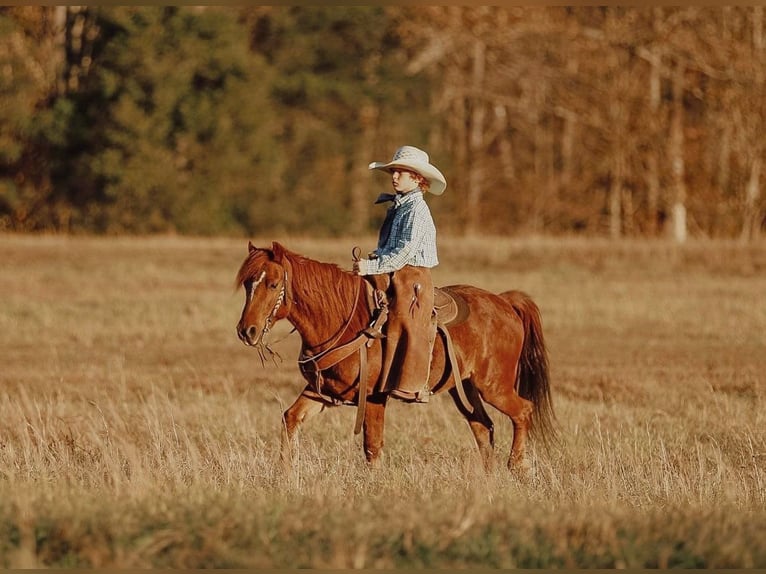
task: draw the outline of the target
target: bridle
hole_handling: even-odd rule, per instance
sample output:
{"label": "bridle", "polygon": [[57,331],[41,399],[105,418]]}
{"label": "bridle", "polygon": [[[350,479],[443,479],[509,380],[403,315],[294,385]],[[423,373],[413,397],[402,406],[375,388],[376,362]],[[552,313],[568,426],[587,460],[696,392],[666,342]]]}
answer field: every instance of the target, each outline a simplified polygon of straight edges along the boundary
{"label": "bridle", "polygon": [[360,296],[361,288],[364,280],[360,279],[357,283],[353,307],[348,319],[325,349],[317,354],[311,355],[307,354],[306,349],[302,349],[298,361],[299,368],[308,381],[313,379],[314,390],[305,389],[304,394],[328,405],[347,404],[354,402],[344,401],[332,396],[328,396],[322,392],[323,380],[323,371],[335,366],[358,352],[359,364],[357,410],[354,428],[354,434],[358,434],[362,430],[367,397],[367,386],[368,370],[367,349],[374,341],[367,329],[363,330],[347,343],[338,344],[342,337],[347,331],[356,313]]}
{"label": "bridle", "polygon": [[[259,352],[262,362],[265,362],[264,348],[269,353],[273,360],[275,356],[281,359],[280,355],[272,349],[270,344],[266,343],[265,339],[275,321],[277,313],[284,302],[288,299],[287,295],[288,277],[286,268],[283,268],[283,279],[281,288],[275,303],[271,311],[264,321],[264,325],[254,346]],[[258,279],[254,279],[248,294],[248,303],[252,303],[255,295],[255,290],[265,277],[265,271],[262,271]],[[297,330],[294,328],[288,335]]]}
{"label": "bridle", "polygon": [[267,335],[270,330],[279,309],[285,300],[286,298],[286,289],[288,277],[286,268],[284,271],[282,286],[276,301],[270,313],[266,318],[264,326],[261,335],[261,341]]}
{"label": "bridle", "polygon": [[[284,338],[270,344],[266,343],[265,339],[275,322],[276,316],[283,303],[290,302],[288,296],[288,273],[285,265],[283,269],[284,274],[281,288],[272,310],[266,318],[258,340],[258,346],[263,358],[262,348],[266,350],[273,356],[282,357],[271,348],[271,344],[276,344],[297,330],[295,326]],[[315,354],[309,354],[303,348],[298,359],[299,368],[310,363],[316,364],[329,353],[336,349],[336,346],[348,329],[355,316],[359,301],[361,288],[363,281],[357,282],[352,309],[346,321],[332,338],[324,350]],[[259,277],[255,280],[250,288],[249,301],[253,300],[256,288],[263,280],[265,276],[264,270]]]}
{"label": "bridle", "polygon": [[[368,369],[367,364],[367,349],[375,340],[369,332],[369,328],[362,331],[347,343],[338,344],[348,330],[356,314],[364,281],[360,277],[356,285],[353,306],[348,318],[323,350],[315,354],[308,354],[306,347],[302,348],[298,361],[299,368],[307,379],[313,379],[315,391],[310,391],[316,399],[328,404],[349,404],[334,397],[325,395],[322,391],[323,381],[323,372],[357,353],[359,357],[359,368],[357,410],[354,433],[358,434],[361,430],[366,406]],[[287,266],[283,266],[284,272],[282,287],[273,308],[267,317],[256,346],[263,362],[265,362],[264,348],[272,357],[279,356],[264,340],[271,328],[283,303],[287,302],[288,307],[292,303],[289,287]],[[263,272],[250,288],[249,301],[252,301],[255,290],[265,276]],[[381,324],[385,321],[387,311],[375,320]],[[283,318],[291,313],[289,309]],[[296,330],[295,326],[287,336]],[[316,347],[326,345],[322,343]]]}

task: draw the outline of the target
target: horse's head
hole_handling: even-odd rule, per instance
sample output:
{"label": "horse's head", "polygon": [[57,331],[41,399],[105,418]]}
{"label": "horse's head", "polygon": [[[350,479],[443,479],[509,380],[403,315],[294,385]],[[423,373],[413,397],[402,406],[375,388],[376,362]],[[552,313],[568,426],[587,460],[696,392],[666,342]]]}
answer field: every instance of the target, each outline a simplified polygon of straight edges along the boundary
{"label": "horse's head", "polygon": [[238,337],[248,346],[261,346],[265,344],[264,338],[275,323],[289,315],[290,296],[289,298],[290,280],[288,274],[289,264],[284,255],[284,248],[275,241],[271,250],[256,248],[250,242],[248,246],[249,252],[237,275],[237,284],[244,287],[246,299],[237,328]]}

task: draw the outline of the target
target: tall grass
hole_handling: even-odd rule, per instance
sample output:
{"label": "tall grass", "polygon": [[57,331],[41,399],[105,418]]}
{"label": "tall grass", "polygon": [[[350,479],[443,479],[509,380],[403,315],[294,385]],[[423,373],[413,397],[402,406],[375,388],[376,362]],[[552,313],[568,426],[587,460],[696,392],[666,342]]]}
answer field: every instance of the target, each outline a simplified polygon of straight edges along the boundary
{"label": "tall grass", "polygon": [[[766,360],[766,245],[744,248],[728,243],[697,243],[681,248],[670,244],[539,239],[442,241],[437,284],[470,283],[496,291],[517,288],[528,292],[541,307],[552,368],[553,396],[563,441],[547,451],[533,444],[529,473],[521,475],[505,471],[512,435],[512,424],[495,410],[497,471],[484,474],[468,427],[445,395],[426,405],[391,404],[387,414],[384,466],[372,472],[364,463],[360,438],[352,434],[354,409],[343,407],[327,410],[308,422],[301,433],[294,472],[284,475],[278,465],[279,419],[302,387],[294,361],[300,344],[293,334],[277,345],[286,362],[262,367],[255,353],[241,345],[233,332],[243,300],[231,287],[234,273],[246,253],[246,241],[171,238],[111,239],[4,236],[0,237],[0,566],[7,567],[586,567],[766,567],[766,430],[764,407]],[[286,246],[312,257],[348,265],[349,246],[373,240],[318,241],[285,239]]]}

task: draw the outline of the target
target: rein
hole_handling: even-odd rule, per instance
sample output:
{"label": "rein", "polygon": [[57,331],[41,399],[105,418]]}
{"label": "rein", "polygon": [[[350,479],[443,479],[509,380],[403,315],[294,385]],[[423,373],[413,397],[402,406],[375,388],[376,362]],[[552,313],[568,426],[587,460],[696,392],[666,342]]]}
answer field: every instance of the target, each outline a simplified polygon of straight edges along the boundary
{"label": "rein", "polygon": [[334,346],[340,339],[344,335],[355,315],[358,304],[362,281],[360,280],[357,284],[354,300],[354,304],[350,314],[347,320],[325,350],[320,352],[315,355],[308,355],[303,349],[298,359],[299,365],[310,363],[317,363],[321,358],[334,350]]}
{"label": "rein", "polygon": [[[343,403],[335,398],[322,394],[322,372],[346,359],[358,350],[360,363],[359,386],[357,405],[357,413],[354,434],[361,432],[366,404],[368,370],[366,349],[372,344],[373,338],[363,330],[354,340],[339,346],[335,346],[347,331],[355,316],[359,302],[363,280],[359,279],[356,285],[353,307],[347,319],[338,332],[332,339],[327,348],[314,355],[307,354],[305,349],[302,349],[298,359],[299,368],[305,375],[313,374],[316,399],[333,405]],[[292,298],[288,275],[287,266],[285,266],[282,287],[275,303],[266,320],[260,336],[259,350],[263,362],[264,356],[260,348],[265,347],[271,354],[279,356],[265,341],[278,312],[283,303],[287,300],[289,316],[289,304]],[[255,289],[264,277],[263,273],[254,282],[250,289],[250,296],[252,299]],[[283,339],[296,331],[298,327],[294,327]],[[309,364],[314,368],[309,371]]]}
{"label": "rein", "polygon": [[[364,280],[359,278],[356,285],[352,309],[346,320],[324,349],[314,354],[309,354],[303,347],[297,360],[299,369],[308,380],[313,380],[314,389],[306,389],[304,392],[314,399],[329,405],[354,404],[351,400],[343,400],[336,396],[322,394],[323,372],[337,365],[358,352],[359,356],[359,365],[357,405],[354,434],[361,432],[366,408],[368,380],[368,360],[367,351],[380,336],[381,330],[388,317],[388,303],[384,297],[380,301],[374,296],[374,306],[379,311],[370,324],[349,341],[343,344],[337,344],[347,332],[356,314]],[[452,366],[452,373],[459,400],[468,413],[473,412],[473,407],[464,390],[451,338],[445,324],[437,323],[437,328],[444,337],[447,362]],[[283,303],[288,302],[287,315],[292,298],[287,266],[285,266],[281,290],[271,311],[267,317],[261,333],[260,341],[264,341]],[[263,279],[263,273],[250,288],[251,296],[257,286]],[[294,325],[292,330],[283,339],[297,330]],[[269,345],[265,345],[267,350],[275,354]],[[326,345],[321,342],[316,348]]]}

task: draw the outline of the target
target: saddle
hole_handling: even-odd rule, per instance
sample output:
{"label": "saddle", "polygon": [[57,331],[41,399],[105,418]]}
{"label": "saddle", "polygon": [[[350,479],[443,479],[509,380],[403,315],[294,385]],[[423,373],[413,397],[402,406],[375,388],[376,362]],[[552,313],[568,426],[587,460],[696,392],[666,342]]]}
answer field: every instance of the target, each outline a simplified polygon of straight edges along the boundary
{"label": "saddle", "polygon": [[[447,327],[458,325],[465,321],[469,315],[469,308],[464,298],[452,289],[454,287],[434,287],[434,313],[437,324]],[[364,277],[368,285],[367,294],[369,309],[379,309],[386,302],[390,278],[386,275],[371,275]]]}
{"label": "saddle", "polygon": [[[473,408],[466,396],[459,370],[456,356],[449,329],[466,321],[470,313],[469,306],[463,297],[455,291],[453,287],[434,287],[434,304],[431,324],[435,326],[434,335],[439,331],[444,339],[447,359],[452,369],[452,374],[459,397],[464,407],[469,413],[473,412]],[[373,313],[373,322],[362,332],[371,339],[384,339],[383,327],[386,322],[388,314],[388,289],[390,285],[390,277],[385,275],[366,276],[368,304]]]}
{"label": "saddle", "polygon": [[[389,303],[387,293],[391,279],[386,275],[372,275],[364,277],[365,292],[368,306],[373,316],[371,323],[350,342],[327,350],[316,357],[307,357],[302,353],[299,359],[299,368],[308,380],[313,378],[316,390],[307,388],[302,393],[309,398],[332,406],[348,403],[322,393],[322,372],[344,360],[355,352],[359,352],[359,386],[354,434],[361,432],[367,400],[367,348],[371,346],[375,339],[384,339],[383,327],[387,320]],[[467,413],[472,413],[474,409],[465,392],[460,374],[453,344],[447,327],[457,325],[466,320],[469,314],[469,309],[465,299],[449,287],[434,289],[434,305],[432,317],[432,323],[444,338],[447,356],[459,399]]]}
{"label": "saddle", "polygon": [[438,324],[448,327],[457,325],[465,321],[469,314],[469,308],[464,298],[455,292],[450,287],[434,288],[434,312]]}

